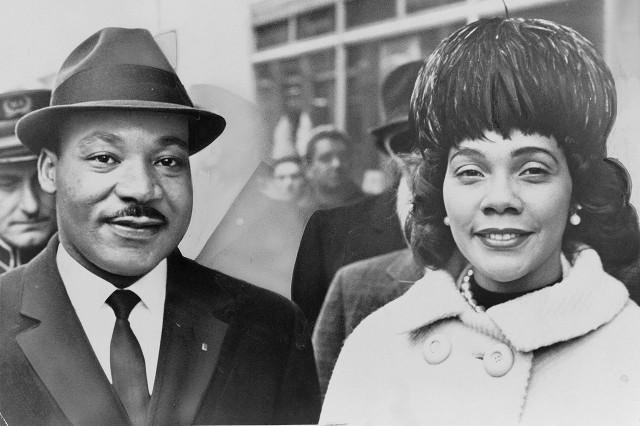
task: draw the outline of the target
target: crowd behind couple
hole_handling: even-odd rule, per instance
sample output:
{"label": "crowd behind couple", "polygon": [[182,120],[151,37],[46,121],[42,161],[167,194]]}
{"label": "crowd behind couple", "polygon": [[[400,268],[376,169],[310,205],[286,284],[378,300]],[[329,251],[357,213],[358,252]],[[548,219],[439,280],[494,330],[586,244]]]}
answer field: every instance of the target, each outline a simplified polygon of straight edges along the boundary
{"label": "crowd behind couple", "polygon": [[[392,190],[367,198],[347,177],[351,144],[345,134],[331,127],[312,131],[304,150],[281,155],[273,168],[276,185],[265,192],[273,198],[314,210],[302,236],[293,274],[290,300],[182,257],[177,247],[189,224],[193,202],[189,158],[214,141],[225,129],[225,118],[194,106],[172,68],[147,30],[104,28],[77,47],[62,65],[53,91],[24,91],[2,94],[0,154],[0,243],[4,273],[0,280],[0,415],[5,424],[428,424],[634,424],[640,421],[640,309],[630,297],[638,299],[640,234],[636,212],[629,202],[631,181],[622,163],[607,156],[607,140],[616,116],[616,91],[611,72],[591,43],[571,29],[542,19],[496,18],[472,22],[449,35],[424,62],[406,64],[391,73],[380,88],[383,105],[404,105],[404,111],[389,107],[386,121],[373,131],[377,145],[398,169]],[[294,181],[308,176],[307,190]]]}

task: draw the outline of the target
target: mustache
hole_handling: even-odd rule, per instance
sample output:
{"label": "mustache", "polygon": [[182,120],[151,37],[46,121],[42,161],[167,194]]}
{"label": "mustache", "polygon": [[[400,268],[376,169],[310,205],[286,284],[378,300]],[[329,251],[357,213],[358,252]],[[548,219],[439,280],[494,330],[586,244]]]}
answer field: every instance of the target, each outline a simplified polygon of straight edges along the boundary
{"label": "mustache", "polygon": [[111,217],[113,219],[123,217],[147,217],[160,220],[167,223],[166,217],[156,209],[152,207],[140,204],[131,204],[121,209],[114,213]]}

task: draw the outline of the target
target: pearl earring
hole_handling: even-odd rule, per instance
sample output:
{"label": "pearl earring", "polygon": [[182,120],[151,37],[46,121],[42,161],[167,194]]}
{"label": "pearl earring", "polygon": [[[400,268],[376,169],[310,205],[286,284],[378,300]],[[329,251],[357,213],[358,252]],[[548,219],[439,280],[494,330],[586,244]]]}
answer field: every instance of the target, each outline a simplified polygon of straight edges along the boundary
{"label": "pearl earring", "polygon": [[445,216],[443,220],[443,221],[446,226],[450,226],[450,221],[448,217],[449,216]]}
{"label": "pearl earring", "polygon": [[580,224],[581,222],[581,218],[578,214],[578,211],[582,209],[582,206],[578,205],[576,205],[574,213],[570,216],[569,221],[572,225],[576,226]]}

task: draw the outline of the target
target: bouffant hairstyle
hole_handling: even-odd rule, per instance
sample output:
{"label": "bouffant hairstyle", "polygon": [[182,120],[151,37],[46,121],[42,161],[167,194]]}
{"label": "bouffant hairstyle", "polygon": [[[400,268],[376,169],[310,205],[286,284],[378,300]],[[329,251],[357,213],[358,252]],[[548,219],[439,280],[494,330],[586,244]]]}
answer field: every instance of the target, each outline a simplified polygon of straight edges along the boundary
{"label": "bouffant hairstyle", "polygon": [[581,205],[579,226],[567,225],[563,240],[563,252],[571,254],[586,244],[598,252],[608,272],[637,259],[640,237],[636,212],[629,202],[631,185],[627,170],[617,161],[606,157],[606,142],[616,116],[616,94],[614,80],[608,67],[590,42],[572,29],[546,20],[513,18],[493,18],[480,20],[460,28],[444,40],[426,61],[418,76],[412,96],[409,117],[411,130],[424,159],[413,177],[414,205],[405,230],[414,251],[427,267],[442,268],[452,255],[456,246],[450,230],[443,222],[446,213],[443,198],[443,186],[450,149],[465,139],[482,139],[486,131],[495,131],[507,139],[514,130],[555,138],[566,157],[573,184],[572,205]]}

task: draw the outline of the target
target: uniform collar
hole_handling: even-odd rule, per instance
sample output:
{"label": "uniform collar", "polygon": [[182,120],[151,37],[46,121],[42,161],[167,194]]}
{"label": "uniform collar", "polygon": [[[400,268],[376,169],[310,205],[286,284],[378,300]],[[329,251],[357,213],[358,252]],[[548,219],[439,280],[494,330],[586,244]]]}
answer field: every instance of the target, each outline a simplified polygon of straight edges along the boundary
{"label": "uniform collar", "polygon": [[495,306],[482,313],[475,313],[458,291],[458,285],[446,271],[434,271],[417,282],[392,308],[398,332],[410,332],[446,318],[459,317],[461,321],[476,329],[510,343],[517,350],[526,352],[581,336],[607,323],[621,311],[628,301],[628,292],[624,284],[604,272],[598,253],[591,249],[583,249],[576,257],[572,266],[563,255],[563,278],[561,282]]}

